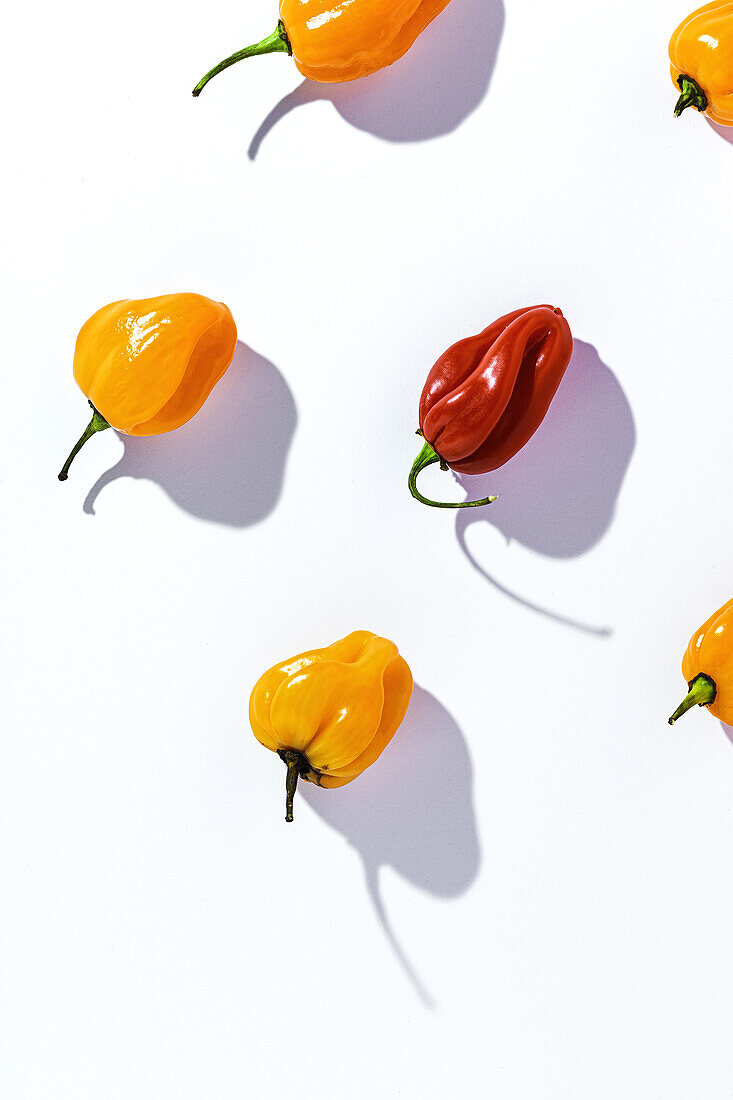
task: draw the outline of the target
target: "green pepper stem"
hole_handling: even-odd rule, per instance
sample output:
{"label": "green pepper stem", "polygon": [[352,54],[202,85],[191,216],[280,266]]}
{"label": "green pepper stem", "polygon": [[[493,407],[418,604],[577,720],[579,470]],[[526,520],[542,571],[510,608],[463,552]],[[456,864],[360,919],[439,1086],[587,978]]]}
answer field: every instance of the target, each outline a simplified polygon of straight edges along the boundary
{"label": "green pepper stem", "polygon": [[292,48],[284,24],[280,21],[275,31],[270,35],[257,44],[246,47],[233,54],[210,70],[199,82],[192,91],[193,97],[198,97],[203,89],[210,80],[221,72],[243,59],[259,55],[280,52],[292,55]]}
{"label": "green pepper stem", "polygon": [[89,439],[98,432],[105,430],[111,426],[106,420],[96,409],[90,400],[89,404],[93,411],[92,419],[82,435],[70,453],[61,471],[58,475],[58,479],[63,482],[68,479],[68,472],[71,464],[77,454]]}
{"label": "green pepper stem", "polygon": [[704,112],[707,108],[708,102],[706,94],[697,82],[687,75],[681,74],[677,81],[681,93],[674,110],[675,117],[679,117],[682,112],[687,108],[692,106],[700,112]]}
{"label": "green pepper stem", "polygon": [[300,776],[309,770],[309,765],[305,756],[297,751],[289,750],[279,750],[278,754],[287,766],[286,785],[286,822],[293,822],[293,801]]}
{"label": "green pepper stem", "polygon": [[488,505],[495,501],[498,497],[492,496],[474,501],[457,502],[453,503],[435,501],[422,495],[417,488],[417,476],[425,468],[434,463],[439,462],[444,470],[447,466],[430,444],[426,441],[420,453],[413,464],[408,480],[408,485],[411,495],[422,504],[435,508],[458,509]]}
{"label": "green pepper stem", "polygon": [[714,681],[705,674],[698,674],[688,685],[689,691],[682,703],[668,720],[670,725],[674,725],[677,720],[695,705],[708,706],[714,701],[717,694],[717,687]]}

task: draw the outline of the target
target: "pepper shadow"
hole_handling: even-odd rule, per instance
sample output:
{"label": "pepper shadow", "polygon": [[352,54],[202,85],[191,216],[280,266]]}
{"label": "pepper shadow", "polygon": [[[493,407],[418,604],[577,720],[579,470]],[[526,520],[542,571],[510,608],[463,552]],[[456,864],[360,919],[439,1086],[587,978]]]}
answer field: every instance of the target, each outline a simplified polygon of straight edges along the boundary
{"label": "pepper shadow", "polygon": [[328,100],[351,126],[388,141],[404,143],[429,140],[452,132],[479,106],[488,91],[504,26],[503,0],[453,0],[424,32],[405,56],[393,65],[366,78],[339,84],[321,84],[307,79],[277,104],[263,121],[251,141],[248,152],[249,158],[255,160],[263,141],[280,121],[294,110],[309,103]]}
{"label": "pepper shadow", "polygon": [[733,127],[723,126],[720,124],[715,122],[708,118],[705,118],[710,128],[720,137],[729,144],[733,144]]}
{"label": "pepper shadow", "polygon": [[158,483],[175,503],[195,517],[234,527],[247,527],[261,522],[273,511],[281,492],[287,458],[297,422],[297,413],[292,393],[280,372],[271,362],[238,341],[233,362],[198,414],[179,429],[159,436],[139,437],[120,435],[126,450],[118,463],[99,478],[86,497],[83,511],[92,515],[99,494],[108,484],[122,477],[142,478]]}
{"label": "pepper shadow", "polygon": [[463,895],[476,878],[480,864],[480,850],[473,804],[473,779],[471,762],[464,737],[451,715],[430,693],[416,685],[406,718],[388,748],[373,767],[345,787],[328,790],[303,782],[298,792],[325,821],[344,836],[361,857],[367,888],[380,924],[404,972],[427,1008],[435,1004],[393,931],[380,892],[380,869],[389,865],[417,887],[442,899]]}
{"label": "pepper shadow", "polygon": [[576,339],[571,362],[545,419],[528,444],[509,463],[492,473],[480,476],[454,475],[470,500],[496,493],[500,499],[486,508],[458,512],[456,527],[457,542],[474,568],[494,587],[517,602],[556,621],[599,636],[611,635],[612,629],[589,625],[535,605],[498,582],[467,548],[467,530],[476,523],[487,523],[503,533],[508,543],[515,541],[531,550],[559,560],[581,556],[597,544],[609,528],[615,512],[616,504],[635,446],[636,433],[632,409],[618,381],[592,345]]}

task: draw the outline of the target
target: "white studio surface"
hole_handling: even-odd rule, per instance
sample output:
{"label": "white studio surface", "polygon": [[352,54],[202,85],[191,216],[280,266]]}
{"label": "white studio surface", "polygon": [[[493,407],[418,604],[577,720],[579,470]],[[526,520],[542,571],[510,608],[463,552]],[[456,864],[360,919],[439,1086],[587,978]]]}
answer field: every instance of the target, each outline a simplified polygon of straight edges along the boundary
{"label": "white studio surface", "polygon": [[[684,1],[454,0],[401,63],[365,82],[339,87],[305,85],[287,56],[252,59],[217,77],[196,102],[189,89],[213,62],[274,29],[275,0],[200,5],[132,0],[123,8],[81,3],[13,8],[2,47],[6,83],[3,264],[3,744],[1,760],[0,1085],[7,1100],[189,1100],[494,1097],[504,1100],[728,1100],[733,1093],[733,734],[700,709],[670,729],[666,720],[685,692],[679,661],[691,632],[733,594],[731,295],[733,138],[690,110],[677,121],[665,50]],[[423,491],[455,500],[498,492],[498,503],[476,514],[426,510],[407,494],[419,394],[428,370],[445,347],[511,309],[543,301],[561,307],[576,337],[576,354],[546,422],[523,453],[493,476],[457,482],[434,466],[421,477]],[[63,486],[55,477],[89,410],[70,373],[77,329],[103,303],[179,290],[199,291],[231,306],[242,341],[233,366],[192,424],[169,436],[129,441],[107,431],[87,444]],[[284,825],[284,766],[251,737],[246,710],[251,685],[272,663],[360,628],[394,639],[419,685],[406,723],[376,766],[342,791],[300,790],[293,825]]]}

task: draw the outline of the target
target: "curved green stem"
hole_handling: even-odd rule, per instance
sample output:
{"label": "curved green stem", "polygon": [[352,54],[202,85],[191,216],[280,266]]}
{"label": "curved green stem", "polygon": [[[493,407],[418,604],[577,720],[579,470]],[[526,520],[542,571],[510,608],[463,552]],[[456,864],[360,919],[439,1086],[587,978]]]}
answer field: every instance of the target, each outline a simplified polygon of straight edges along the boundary
{"label": "curved green stem", "polygon": [[417,488],[417,476],[426,467],[434,463],[439,462],[444,470],[448,467],[427,441],[413,464],[408,480],[408,485],[411,495],[422,504],[435,508],[458,509],[488,505],[496,500],[497,496],[491,496],[478,500],[452,503],[435,501],[422,495]]}
{"label": "curved green stem", "polygon": [[677,720],[695,705],[708,706],[713,702],[717,694],[717,687],[713,679],[705,674],[699,674],[688,684],[689,690],[688,694],[678,708],[668,720],[670,725],[674,725]]}
{"label": "curved green stem", "polygon": [[293,822],[293,802],[299,777],[310,769],[305,755],[292,750],[279,750],[278,754],[287,766],[286,785],[286,822]]}
{"label": "curved green stem", "polygon": [[77,454],[88,440],[96,433],[105,430],[111,426],[106,420],[96,409],[90,400],[89,404],[93,411],[92,419],[84,432],[70,453],[61,471],[58,475],[58,479],[63,482],[68,479],[68,472],[71,464]]}
{"label": "curved green stem", "polygon": [[706,94],[697,82],[690,77],[683,74],[678,78],[677,83],[681,93],[674,110],[675,117],[678,117],[687,108],[692,106],[700,112],[704,112],[707,108],[708,102]]}
{"label": "curved green stem", "polygon": [[210,80],[221,72],[243,59],[254,56],[277,52],[281,52],[292,55],[292,48],[284,24],[280,21],[275,31],[270,35],[257,44],[249,46],[235,53],[211,69],[196,85],[192,93],[194,97],[198,97],[203,89]]}

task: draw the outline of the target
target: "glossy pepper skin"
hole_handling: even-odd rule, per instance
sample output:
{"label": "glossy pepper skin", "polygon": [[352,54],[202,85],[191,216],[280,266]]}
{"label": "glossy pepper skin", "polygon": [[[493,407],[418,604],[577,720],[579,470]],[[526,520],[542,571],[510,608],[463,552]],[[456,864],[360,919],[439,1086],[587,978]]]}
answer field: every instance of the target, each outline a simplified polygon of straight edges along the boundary
{"label": "glossy pepper skin", "polygon": [[677,117],[688,107],[692,106],[715,122],[724,126],[733,126],[733,3],[717,0],[696,10],[681,23],[672,36],[669,46],[672,80],[681,93],[674,112]]}
{"label": "glossy pepper skin", "polygon": [[688,694],[669,720],[670,725],[695,705],[706,706],[713,715],[729,725],[733,725],[733,600],[730,600],[711,616],[692,636],[685,652],[682,663],[682,672],[689,689]]}
{"label": "glossy pepper skin", "polygon": [[258,742],[279,755],[286,765],[286,821],[293,821],[293,799],[299,777],[323,787],[340,787],[352,781],[376,761],[399,727],[407,711],[414,685],[410,669],[392,642],[367,631],[356,631],[326,648],[310,650],[273,667],[259,679],[251,694],[249,708],[250,725]]}
{"label": "glossy pepper skin", "polygon": [[84,324],[77,338],[73,365],[74,377],[93,410],[92,420],[66,461],[58,479],[63,481],[76,454],[92,435],[109,427],[136,437],[165,433],[181,426],[196,414],[233,360],[237,339],[236,325],[227,306],[195,293],[181,293],[140,300],[123,300],[103,307]]}
{"label": "glossy pepper skin", "polygon": [[430,500],[417,491],[416,480],[420,470],[435,462],[461,473],[480,474],[498,469],[522,449],[543,421],[572,356],[573,342],[570,329],[560,310],[546,304],[520,309],[503,316],[478,335],[461,340],[446,351],[432,368],[423,390],[419,407],[419,433],[426,441],[413,466],[409,478],[409,490],[417,500],[432,507],[451,508],[476,507],[493,502],[497,497],[458,503],[443,503]]}
{"label": "glossy pepper skin", "polygon": [[299,71],[307,78],[321,83],[340,83],[367,76],[394,63],[406,53],[425,29],[446,7],[450,0],[280,0],[280,20],[274,33],[261,42],[237,52],[210,71],[195,87],[192,95],[197,96],[212,77],[244,58],[272,52],[282,52],[291,54]]}

